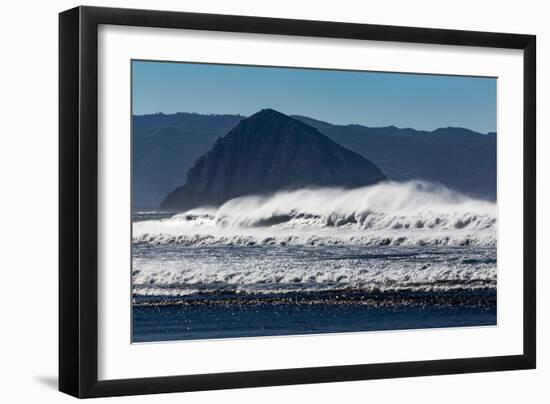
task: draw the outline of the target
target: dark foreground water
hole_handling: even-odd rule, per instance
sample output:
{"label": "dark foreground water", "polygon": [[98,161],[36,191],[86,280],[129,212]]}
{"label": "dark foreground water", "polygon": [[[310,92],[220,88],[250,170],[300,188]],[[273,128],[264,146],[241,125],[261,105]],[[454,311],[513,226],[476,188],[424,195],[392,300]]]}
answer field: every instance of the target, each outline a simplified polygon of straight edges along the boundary
{"label": "dark foreground water", "polygon": [[260,301],[253,299],[240,300],[228,298],[206,302],[201,300],[178,301],[173,304],[133,305],[133,342],[140,342],[266,336],[315,334],[328,333],[472,326],[496,325],[496,295],[494,291],[448,293],[436,295],[430,294],[419,295],[383,296],[378,295],[360,298],[356,296],[342,296],[338,299],[318,298],[314,301],[294,297],[274,300],[264,299]]}

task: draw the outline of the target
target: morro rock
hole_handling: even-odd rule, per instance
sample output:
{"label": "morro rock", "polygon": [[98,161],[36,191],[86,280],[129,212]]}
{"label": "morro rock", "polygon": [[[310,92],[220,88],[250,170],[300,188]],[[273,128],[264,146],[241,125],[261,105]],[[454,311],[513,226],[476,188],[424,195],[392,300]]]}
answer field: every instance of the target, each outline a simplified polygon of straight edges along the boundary
{"label": "morro rock", "polygon": [[243,120],[223,137],[217,140],[211,150],[200,157],[188,172],[186,183],[168,194],[161,205],[161,210],[180,211],[188,210],[200,206],[218,206],[233,198],[242,196],[267,194],[282,190],[290,190],[308,187],[336,187],[351,188],[369,185],[385,180],[386,176],[375,164],[356,153],[339,145],[312,127],[291,117],[270,109],[265,109]]}

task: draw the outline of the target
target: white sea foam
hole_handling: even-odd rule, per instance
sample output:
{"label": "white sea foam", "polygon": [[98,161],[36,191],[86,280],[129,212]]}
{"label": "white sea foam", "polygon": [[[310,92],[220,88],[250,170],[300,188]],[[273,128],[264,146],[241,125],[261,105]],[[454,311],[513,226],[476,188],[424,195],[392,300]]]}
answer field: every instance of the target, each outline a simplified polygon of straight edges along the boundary
{"label": "white sea foam", "polygon": [[218,208],[200,208],[181,213],[167,219],[136,222],[133,226],[133,239],[135,243],[160,244],[175,243],[190,246],[229,245],[375,245],[431,246],[438,245],[461,246],[467,245],[482,246],[496,246],[496,203],[473,199],[439,186],[419,181],[404,183],[389,182],[350,190],[338,189],[308,189],[280,192],[270,196],[250,196],[233,199]]}
{"label": "white sea foam", "polygon": [[145,255],[134,259],[133,283],[135,295],[175,296],[222,291],[257,293],[313,292],[346,289],[369,291],[395,291],[404,290],[427,291],[443,291],[457,289],[495,288],[497,279],[495,249],[472,247],[465,248],[447,247],[438,248],[412,247],[363,247],[349,246],[333,248],[324,247],[313,249],[303,246],[293,248],[274,246],[270,247],[207,248],[183,249],[162,254],[162,259]]}

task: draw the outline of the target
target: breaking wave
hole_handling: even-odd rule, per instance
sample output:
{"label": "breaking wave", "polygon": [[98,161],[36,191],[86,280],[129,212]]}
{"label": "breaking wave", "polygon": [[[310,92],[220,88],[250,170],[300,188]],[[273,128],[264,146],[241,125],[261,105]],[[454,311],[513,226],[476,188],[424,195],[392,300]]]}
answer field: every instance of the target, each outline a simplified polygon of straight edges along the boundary
{"label": "breaking wave", "polygon": [[322,246],[327,245],[426,246],[496,246],[497,222],[496,203],[473,199],[441,186],[419,181],[402,183],[388,182],[349,190],[336,188],[313,189],[279,192],[269,196],[250,196],[233,199],[218,208],[200,208],[180,213],[166,219],[140,221],[133,224],[133,243],[160,244],[179,244],[188,246],[243,245],[305,245]]}
{"label": "breaking wave", "polygon": [[314,292],[348,290],[368,292],[405,291],[436,291],[492,289],[496,288],[497,276],[496,262],[493,251],[477,251],[474,255],[487,257],[472,263],[470,252],[468,260],[466,254],[453,252],[437,257],[413,251],[410,257],[383,254],[374,258],[341,254],[337,259],[319,255],[310,259],[301,259],[298,252],[293,256],[278,255],[266,257],[225,254],[217,258],[205,258],[206,254],[199,257],[180,257],[159,262],[146,259],[135,261],[135,269],[133,273],[134,296],[181,296],[227,292],[254,294],[282,294],[294,292]]}

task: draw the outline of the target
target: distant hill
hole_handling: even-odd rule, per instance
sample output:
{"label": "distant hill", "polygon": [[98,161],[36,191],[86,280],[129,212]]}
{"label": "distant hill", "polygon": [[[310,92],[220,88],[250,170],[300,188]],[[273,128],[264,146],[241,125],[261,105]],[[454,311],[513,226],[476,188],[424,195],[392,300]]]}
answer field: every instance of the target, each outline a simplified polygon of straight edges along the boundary
{"label": "distant hill", "polygon": [[309,125],[271,109],[265,109],[240,122],[225,136],[217,140],[212,149],[200,157],[189,171],[186,183],[169,194],[161,205],[161,210],[185,210],[200,206],[218,206],[229,200],[239,196],[270,193],[280,190],[288,190],[314,186],[320,187],[333,186],[350,188],[374,184],[387,178],[382,171],[374,164],[360,155],[341,146]]}
{"label": "distant hill", "polygon": [[[403,129],[392,126],[376,128],[359,125],[336,125],[302,116],[293,117],[313,127],[337,143],[361,155],[374,163],[392,180],[424,179],[441,183],[448,187],[473,196],[494,200],[496,196],[496,133],[482,134],[463,128],[441,128],[434,131],[420,131],[407,128]],[[186,113],[133,116],[133,184],[135,208],[157,208],[169,192],[182,185],[190,168],[198,158],[212,148],[217,139],[225,135],[246,117],[235,115],[206,115]]]}
{"label": "distant hill", "polygon": [[133,197],[135,208],[157,208],[168,192],[181,185],[188,171],[197,158],[210,149],[218,137],[223,136],[245,117],[234,115],[204,115],[185,113],[178,113],[169,115],[161,114],[133,116]]}
{"label": "distant hill", "polygon": [[302,116],[293,117],[315,128],[336,142],[358,153],[371,160],[381,168],[390,179],[399,180],[422,179],[438,183],[472,196],[495,200],[497,179],[496,174],[496,133],[482,134],[468,129],[455,127],[441,128],[431,131],[420,131],[408,128],[401,129],[394,126],[382,127],[367,127],[360,125],[335,125]]}

